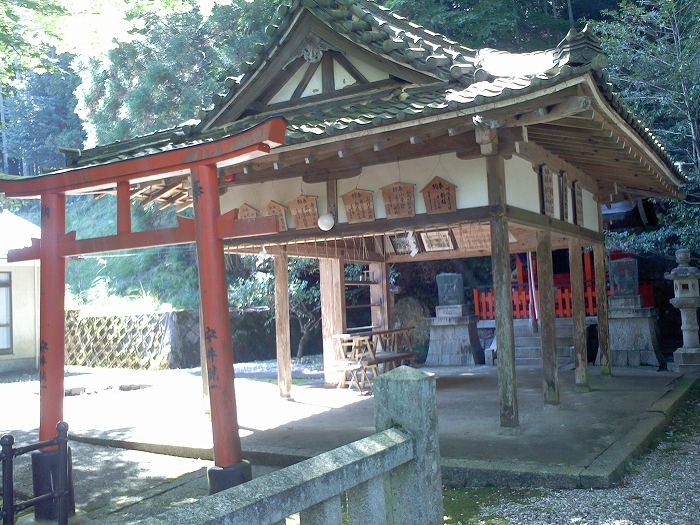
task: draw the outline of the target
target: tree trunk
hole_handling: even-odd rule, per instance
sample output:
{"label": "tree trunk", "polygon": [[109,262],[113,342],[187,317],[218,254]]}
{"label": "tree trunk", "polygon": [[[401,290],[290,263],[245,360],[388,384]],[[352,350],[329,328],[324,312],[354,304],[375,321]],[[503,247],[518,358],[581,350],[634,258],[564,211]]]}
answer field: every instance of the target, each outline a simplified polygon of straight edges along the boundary
{"label": "tree trunk", "polygon": [[296,357],[299,358],[303,357],[304,353],[307,343],[311,336],[315,323],[303,325],[301,336],[298,343]]}
{"label": "tree trunk", "polygon": [[2,169],[5,173],[9,173],[9,155],[7,143],[6,123],[5,119],[4,98],[0,91],[0,139],[2,142]]}
{"label": "tree trunk", "polygon": [[569,15],[570,27],[573,28],[575,27],[575,22],[572,5],[572,0],[567,0],[568,14]]}

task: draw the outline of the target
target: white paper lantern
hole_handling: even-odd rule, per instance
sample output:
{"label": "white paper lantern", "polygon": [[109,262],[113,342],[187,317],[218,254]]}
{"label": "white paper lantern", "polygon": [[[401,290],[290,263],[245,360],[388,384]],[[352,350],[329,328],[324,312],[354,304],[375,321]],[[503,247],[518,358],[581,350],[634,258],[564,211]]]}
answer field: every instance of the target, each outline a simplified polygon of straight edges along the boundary
{"label": "white paper lantern", "polygon": [[332,229],[335,223],[333,215],[328,213],[321,215],[318,219],[318,227],[323,231],[328,231]]}

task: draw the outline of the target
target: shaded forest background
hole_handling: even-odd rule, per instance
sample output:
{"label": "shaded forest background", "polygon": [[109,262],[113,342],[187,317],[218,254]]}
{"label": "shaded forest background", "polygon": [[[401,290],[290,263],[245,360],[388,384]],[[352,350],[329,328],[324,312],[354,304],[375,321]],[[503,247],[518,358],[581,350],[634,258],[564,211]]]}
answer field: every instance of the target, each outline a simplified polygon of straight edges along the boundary
{"label": "shaded forest background", "polygon": [[[254,44],[265,40],[265,30],[280,0],[113,0],[95,0],[88,11],[80,0],[0,0],[0,52],[0,172],[20,176],[35,175],[65,165],[58,147],[81,148],[150,133],[197,117],[198,110],[209,105],[212,94],[223,90],[225,77],[239,75],[238,67],[251,53]],[[696,0],[383,0],[383,4],[424,25],[469,46],[527,51],[554,47],[572,26],[581,29],[587,21],[594,26],[610,59],[609,71],[619,93],[683,166],[688,177],[687,198],[682,201],[653,201],[658,225],[645,231],[625,230],[608,234],[608,246],[644,255],[667,258],[681,245],[700,254],[699,128],[700,124],[700,7]],[[71,300],[77,304],[105,302],[108,297],[149,297],[151,306],[165,304],[178,308],[198,308],[197,275],[193,245],[120,253],[70,260],[67,278]],[[487,261],[470,260],[397,267],[393,272],[395,284],[430,307],[435,298],[434,276],[441,271],[459,271],[465,275],[468,288],[490,282]],[[229,258],[230,302],[238,309],[271,306],[273,278],[270,262],[263,258]],[[319,326],[317,264],[311,260],[295,259],[290,274],[293,315],[301,335],[315,333]],[[111,198],[74,197],[69,207],[68,224],[81,238],[115,233],[115,204]],[[175,210],[133,206],[135,228],[148,229],[173,224]],[[38,221],[37,202],[0,202],[31,220]]]}

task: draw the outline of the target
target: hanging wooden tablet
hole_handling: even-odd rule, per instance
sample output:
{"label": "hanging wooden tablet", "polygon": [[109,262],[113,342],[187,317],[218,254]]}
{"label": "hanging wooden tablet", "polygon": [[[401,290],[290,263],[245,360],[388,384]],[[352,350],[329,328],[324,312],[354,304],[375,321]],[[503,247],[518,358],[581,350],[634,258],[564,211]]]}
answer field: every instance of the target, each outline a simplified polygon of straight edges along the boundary
{"label": "hanging wooden tablet", "polygon": [[582,189],[578,182],[574,183],[575,207],[575,224],[582,226],[584,225],[583,202],[582,193]]}
{"label": "hanging wooden tablet", "polygon": [[385,207],[386,216],[388,219],[412,217],[415,216],[415,184],[397,182],[392,184],[382,187],[382,195]]}
{"label": "hanging wooden tablet", "polygon": [[253,207],[246,203],[245,203],[239,207],[238,219],[254,219],[258,217],[259,211]]}
{"label": "hanging wooden tablet", "polygon": [[542,193],[541,198],[542,207],[542,212],[549,217],[554,217],[554,179],[552,171],[544,164],[541,168],[541,189]]}
{"label": "hanging wooden tablet", "polygon": [[466,223],[461,225],[459,233],[457,236],[457,243],[460,248],[468,250],[482,250],[486,251],[490,249],[491,244],[490,231],[489,225],[483,224]]}
{"label": "hanging wooden tablet", "polygon": [[570,192],[569,187],[569,183],[566,174],[562,171],[559,176],[559,186],[560,208],[560,219],[568,222],[568,197]]}
{"label": "hanging wooden tablet", "polygon": [[348,222],[351,224],[355,223],[370,222],[375,220],[375,215],[373,201],[373,192],[368,190],[360,189],[357,188],[342,195],[342,199]]}
{"label": "hanging wooden tablet", "polygon": [[262,214],[264,216],[275,216],[277,220],[278,228],[280,232],[288,230],[286,215],[286,207],[279,203],[275,201],[270,201],[264,209],[263,207]]}
{"label": "hanging wooden tablet", "polygon": [[300,196],[287,202],[288,207],[295,222],[296,229],[305,229],[316,228],[318,223],[318,215],[317,196],[301,195]]}
{"label": "hanging wooden tablet", "polygon": [[456,186],[443,178],[436,176],[421,190],[424,200],[426,208],[428,214],[433,214],[451,212],[456,210]]}

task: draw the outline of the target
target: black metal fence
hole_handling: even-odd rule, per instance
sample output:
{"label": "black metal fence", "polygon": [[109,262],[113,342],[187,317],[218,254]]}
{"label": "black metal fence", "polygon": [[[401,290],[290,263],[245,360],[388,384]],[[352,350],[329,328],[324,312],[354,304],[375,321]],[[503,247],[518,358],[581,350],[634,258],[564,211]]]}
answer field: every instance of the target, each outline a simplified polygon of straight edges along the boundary
{"label": "black metal fence", "polygon": [[[49,500],[56,501],[56,514],[59,525],[67,525],[69,512],[68,461],[68,424],[60,421],[57,425],[57,437],[53,439],[39,442],[21,447],[14,447],[14,437],[10,435],[5,435],[0,438],[1,451],[0,456],[2,462],[3,504],[0,513],[2,520],[2,525],[15,525],[15,514]],[[15,504],[13,477],[14,458],[24,454],[54,446],[57,446],[57,465],[55,481],[52,485],[53,491],[42,494],[26,501]]]}

